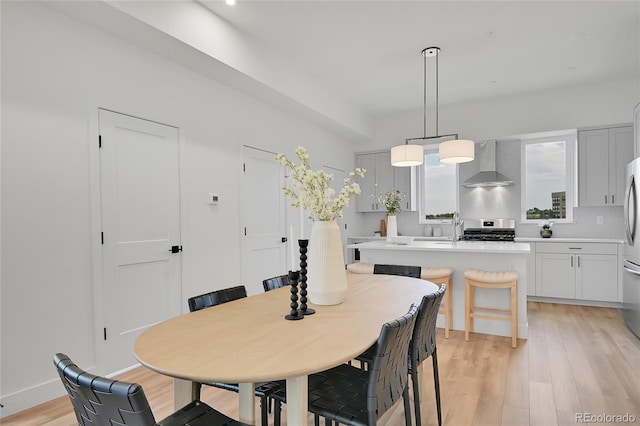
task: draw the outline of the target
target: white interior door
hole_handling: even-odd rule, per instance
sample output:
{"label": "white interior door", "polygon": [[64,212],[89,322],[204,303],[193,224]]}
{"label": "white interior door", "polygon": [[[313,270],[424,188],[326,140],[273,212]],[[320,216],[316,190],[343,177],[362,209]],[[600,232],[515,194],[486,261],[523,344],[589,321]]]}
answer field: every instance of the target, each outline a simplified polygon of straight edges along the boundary
{"label": "white interior door", "polygon": [[136,364],[133,352],[133,344],[138,335],[151,325],[179,314],[181,302],[180,252],[172,253],[172,246],[180,247],[179,170],[178,128],[103,110],[99,111],[99,129],[101,138],[100,159],[101,211],[103,242],[102,248],[104,312],[105,366],[106,372],[115,372]]}
{"label": "white interior door", "polygon": [[248,294],[255,294],[263,291],[262,280],[275,276],[284,274],[288,271],[286,263],[287,249],[290,245],[286,241],[286,208],[285,197],[282,189],[284,185],[285,173],[284,168],[275,162],[275,153],[265,151],[244,146],[243,151],[243,162],[241,208],[243,233],[242,242],[242,282],[246,287]]}

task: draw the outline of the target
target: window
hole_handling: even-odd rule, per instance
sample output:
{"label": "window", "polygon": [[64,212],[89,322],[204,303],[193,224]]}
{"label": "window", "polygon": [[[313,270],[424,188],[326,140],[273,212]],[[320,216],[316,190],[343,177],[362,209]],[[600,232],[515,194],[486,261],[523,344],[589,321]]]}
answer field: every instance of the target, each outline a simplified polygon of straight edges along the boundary
{"label": "window", "polygon": [[574,165],[575,160],[576,131],[555,136],[528,140],[524,140],[522,144],[522,214],[521,221],[538,222],[544,219],[548,219],[558,222],[572,222],[572,217],[575,195],[575,169]]}
{"label": "window", "polygon": [[457,165],[441,163],[439,157],[437,144],[433,145],[426,145],[424,148],[424,161],[423,165],[419,167],[419,190],[420,206],[419,210],[420,216],[420,223],[449,222],[453,218],[453,214],[457,209],[458,202],[457,191],[458,186]]}

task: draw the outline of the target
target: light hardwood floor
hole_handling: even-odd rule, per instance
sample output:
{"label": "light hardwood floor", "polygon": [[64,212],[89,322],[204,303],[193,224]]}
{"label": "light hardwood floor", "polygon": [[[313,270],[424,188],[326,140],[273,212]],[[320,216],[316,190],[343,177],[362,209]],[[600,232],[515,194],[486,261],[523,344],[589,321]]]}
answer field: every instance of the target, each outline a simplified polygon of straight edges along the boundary
{"label": "light hardwood floor", "polygon": [[[479,425],[537,425],[544,426],[581,424],[577,415],[634,415],[636,424],[640,424],[640,341],[625,326],[617,309],[528,302],[530,339],[519,340],[517,349],[511,349],[510,338],[473,334],[469,342],[464,343],[464,332],[452,331],[450,339],[444,339],[442,330],[438,330],[438,354],[444,424],[454,426]],[[0,420],[1,425],[75,425],[75,419],[70,402],[66,396]],[[119,377],[142,384],[158,420],[172,412],[172,380],[141,367]],[[435,409],[431,361],[424,362],[422,381],[422,413],[424,425],[437,425]],[[237,419],[237,394],[206,387],[203,391],[203,401]],[[378,424],[392,426],[404,425],[402,404],[398,404],[384,416]],[[613,424],[616,420],[609,417],[605,423]]]}

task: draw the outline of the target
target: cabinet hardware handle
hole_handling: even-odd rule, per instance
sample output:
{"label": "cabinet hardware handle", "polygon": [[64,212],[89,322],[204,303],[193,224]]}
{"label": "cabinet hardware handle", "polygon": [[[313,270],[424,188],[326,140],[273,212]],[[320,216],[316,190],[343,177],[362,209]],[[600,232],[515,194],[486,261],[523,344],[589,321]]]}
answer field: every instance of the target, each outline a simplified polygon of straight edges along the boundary
{"label": "cabinet hardware handle", "polygon": [[570,250],[580,250],[583,248],[581,247],[569,247]]}
{"label": "cabinet hardware handle", "polygon": [[577,259],[577,266],[580,267],[580,256],[578,256]]}
{"label": "cabinet hardware handle", "polygon": [[605,200],[605,204],[607,204],[607,195],[604,196]]}
{"label": "cabinet hardware handle", "polygon": [[572,268],[573,266],[573,256],[571,256],[570,259],[570,264]]}
{"label": "cabinet hardware handle", "polygon": [[612,193],[611,198],[611,204],[612,204],[616,203],[614,201],[614,196]]}

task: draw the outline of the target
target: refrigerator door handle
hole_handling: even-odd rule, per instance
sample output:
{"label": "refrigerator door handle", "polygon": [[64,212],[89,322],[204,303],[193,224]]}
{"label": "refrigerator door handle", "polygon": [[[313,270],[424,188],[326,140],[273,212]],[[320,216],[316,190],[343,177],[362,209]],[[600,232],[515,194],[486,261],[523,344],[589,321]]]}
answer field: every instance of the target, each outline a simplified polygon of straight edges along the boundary
{"label": "refrigerator door handle", "polygon": [[630,268],[625,265],[623,265],[623,268],[628,272],[635,275],[640,276],[640,271],[635,270]]}
{"label": "refrigerator door handle", "polygon": [[[627,187],[624,202],[624,227],[628,245],[633,245],[634,243],[636,227],[636,217],[631,217],[630,218],[629,211],[630,207],[633,207],[634,216],[638,214],[637,206],[636,191],[635,177],[631,174]],[[633,221],[633,224],[630,222]]]}

